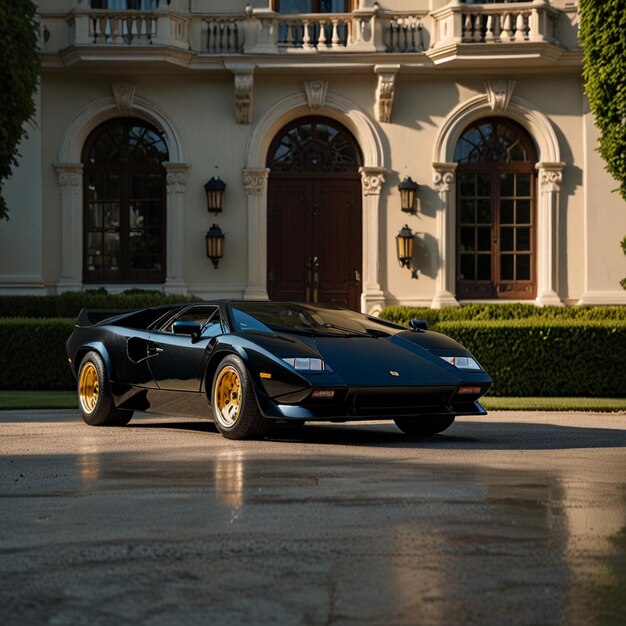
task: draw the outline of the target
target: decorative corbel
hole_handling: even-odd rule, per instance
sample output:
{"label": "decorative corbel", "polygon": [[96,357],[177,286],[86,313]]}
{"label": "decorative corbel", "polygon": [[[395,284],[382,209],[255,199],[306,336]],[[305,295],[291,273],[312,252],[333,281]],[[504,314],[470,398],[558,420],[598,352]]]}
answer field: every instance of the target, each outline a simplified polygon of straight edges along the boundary
{"label": "decorative corbel", "polygon": [[133,104],[136,87],[137,87],[136,83],[128,82],[112,82],[111,87],[116,106],[121,115],[125,115],[131,113],[133,109]]}
{"label": "decorative corbel", "polygon": [[328,88],[328,81],[318,80],[304,82],[304,87],[309,108],[312,110],[320,110],[324,108],[326,96]]}
{"label": "decorative corbel", "polygon": [[494,81],[485,81],[485,87],[489,104],[491,108],[492,112],[502,112],[506,110],[508,106],[516,84],[516,81],[512,80],[498,80]]}
{"label": "decorative corbel", "polygon": [[395,81],[396,75],[401,65],[376,65],[374,69],[375,73],[378,74],[378,84],[376,92],[376,108],[378,121],[387,123],[391,123],[391,114],[395,92]]}
{"label": "decorative corbel", "polygon": [[234,73],[235,101],[236,122],[239,124],[252,124],[252,118],[253,82],[253,76],[254,66],[247,64],[234,64],[227,67]]}

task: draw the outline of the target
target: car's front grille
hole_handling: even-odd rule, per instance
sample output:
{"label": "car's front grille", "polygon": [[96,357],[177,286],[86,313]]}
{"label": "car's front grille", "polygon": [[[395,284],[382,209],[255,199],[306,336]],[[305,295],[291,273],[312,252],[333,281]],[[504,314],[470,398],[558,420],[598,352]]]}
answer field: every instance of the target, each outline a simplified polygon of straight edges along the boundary
{"label": "car's front grille", "polygon": [[450,413],[448,406],[451,398],[455,391],[455,387],[441,386],[443,387],[429,387],[422,390],[418,387],[400,388],[355,389],[349,392],[345,403],[348,413],[354,416],[360,416],[367,417],[379,415],[383,416],[396,415],[412,415],[442,413]]}

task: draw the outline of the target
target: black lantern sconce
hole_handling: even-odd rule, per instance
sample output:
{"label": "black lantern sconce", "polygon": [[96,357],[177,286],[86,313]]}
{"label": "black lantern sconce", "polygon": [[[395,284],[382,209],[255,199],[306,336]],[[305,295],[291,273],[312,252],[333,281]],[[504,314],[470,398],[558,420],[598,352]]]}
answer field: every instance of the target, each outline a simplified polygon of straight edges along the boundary
{"label": "black lantern sconce", "polygon": [[217,213],[222,212],[223,202],[223,197],[226,185],[219,177],[212,177],[204,186],[207,198],[207,208],[209,213]]}
{"label": "black lantern sconce", "polygon": [[212,262],[214,267],[217,269],[220,260],[223,256],[224,242],[225,235],[217,224],[213,224],[206,235],[206,240],[207,256]]}
{"label": "black lantern sconce", "polygon": [[412,265],[412,261],[414,248],[414,234],[407,224],[400,231],[396,237],[397,256],[401,266],[411,269],[412,279],[418,279],[418,269]]}
{"label": "black lantern sconce", "polygon": [[416,196],[419,185],[412,180],[411,177],[405,177],[398,186],[398,189],[400,193],[402,211],[408,213],[416,213]]}

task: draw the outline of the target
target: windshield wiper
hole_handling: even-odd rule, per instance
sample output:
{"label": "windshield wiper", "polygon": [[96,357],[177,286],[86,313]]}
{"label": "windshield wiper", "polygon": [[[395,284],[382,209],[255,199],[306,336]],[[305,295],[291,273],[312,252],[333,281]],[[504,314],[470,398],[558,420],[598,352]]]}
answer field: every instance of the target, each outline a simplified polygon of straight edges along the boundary
{"label": "windshield wiper", "polygon": [[360,331],[355,329],[352,329],[338,325],[328,322],[325,323],[320,326],[326,328],[330,328],[345,332],[357,336],[363,336],[368,337],[373,336],[368,333]]}

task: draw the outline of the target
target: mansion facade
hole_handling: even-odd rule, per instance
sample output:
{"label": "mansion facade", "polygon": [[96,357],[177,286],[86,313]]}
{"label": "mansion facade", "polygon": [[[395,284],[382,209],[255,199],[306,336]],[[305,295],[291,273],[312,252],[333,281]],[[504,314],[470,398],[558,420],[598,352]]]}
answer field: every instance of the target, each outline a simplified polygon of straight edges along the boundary
{"label": "mansion facade", "polygon": [[110,291],[141,288],[213,298],[332,301],[373,314],[390,304],[442,307],[477,301],[549,304],[626,304],[620,280],[626,276],[626,260],[619,243],[626,233],[626,208],[597,151],[598,135],[583,88],[577,1],[480,2],[449,0],[38,0],[42,73],[35,117],[20,148],[21,160],[4,189],[11,220],[0,223],[0,294],[43,294],[105,287]]}

